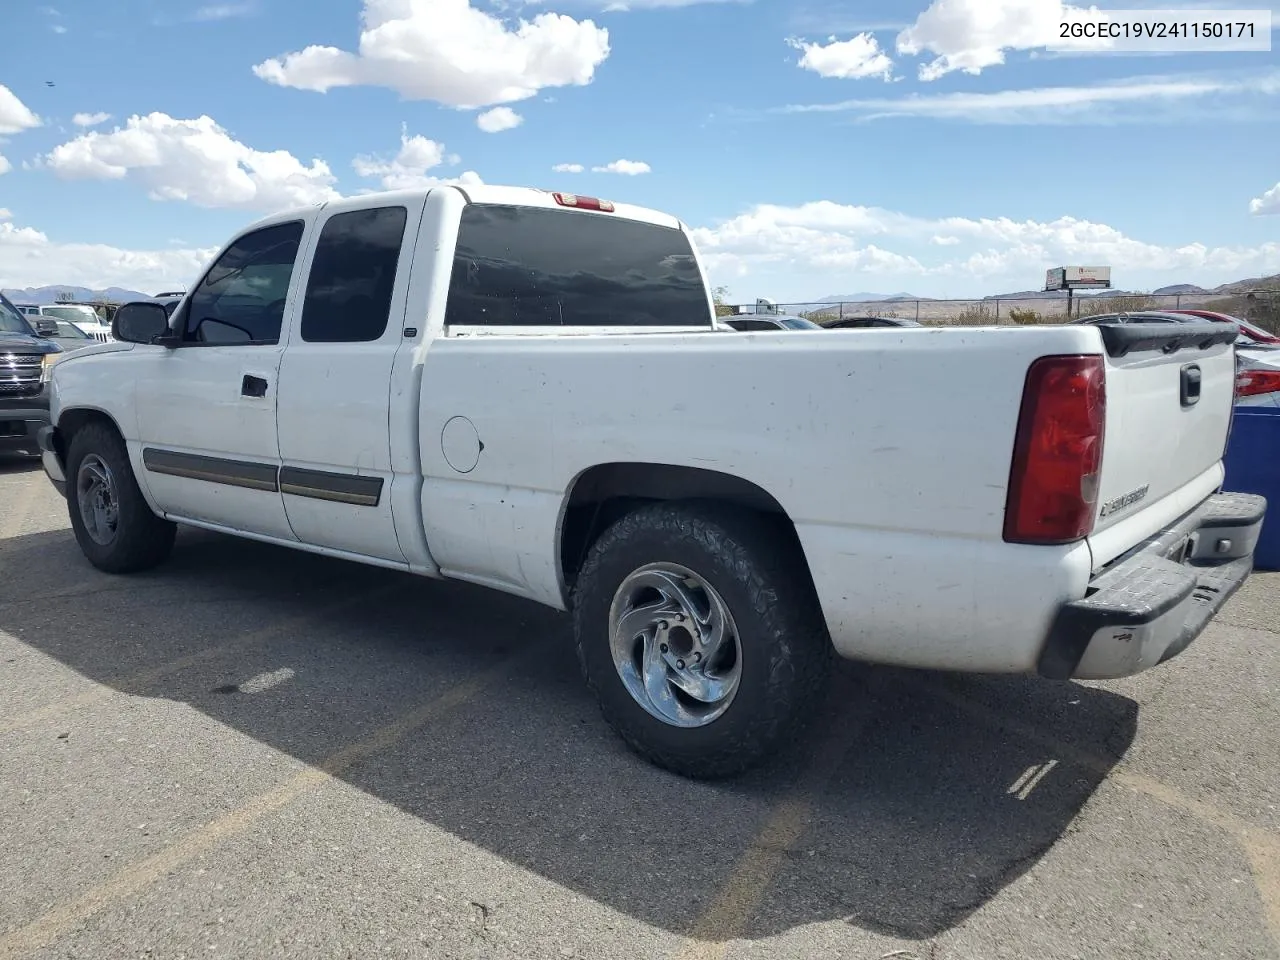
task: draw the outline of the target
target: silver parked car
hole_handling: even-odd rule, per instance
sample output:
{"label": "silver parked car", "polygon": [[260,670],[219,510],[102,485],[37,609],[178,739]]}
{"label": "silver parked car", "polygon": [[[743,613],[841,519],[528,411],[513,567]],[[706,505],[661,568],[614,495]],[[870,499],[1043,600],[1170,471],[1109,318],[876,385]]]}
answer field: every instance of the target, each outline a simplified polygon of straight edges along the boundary
{"label": "silver parked car", "polygon": [[102,319],[92,307],[86,304],[59,303],[48,305],[40,305],[38,315],[70,323],[97,342],[109,342],[113,340],[111,333],[111,325]]}
{"label": "silver parked car", "polygon": [[737,315],[720,318],[722,322],[736,330],[743,331],[793,330],[819,330],[823,329],[820,325],[802,317],[787,315],[759,313],[761,314]]}

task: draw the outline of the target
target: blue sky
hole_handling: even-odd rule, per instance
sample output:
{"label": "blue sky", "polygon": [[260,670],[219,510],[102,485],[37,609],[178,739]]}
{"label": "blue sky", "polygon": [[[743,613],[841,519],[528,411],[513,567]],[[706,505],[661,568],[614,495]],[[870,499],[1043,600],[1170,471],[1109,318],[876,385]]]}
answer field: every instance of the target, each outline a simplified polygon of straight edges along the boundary
{"label": "blue sky", "polygon": [[961,297],[1037,287],[1049,265],[1110,264],[1116,285],[1142,290],[1180,281],[1209,285],[1280,270],[1280,60],[1274,52],[1066,55],[1045,49],[1046,34],[1065,12],[1061,0],[799,0],[630,0],[629,8],[601,0],[57,0],[3,13],[8,43],[0,71],[0,285],[9,288],[51,283],[160,289],[188,283],[229,233],[275,208],[371,189],[469,179],[571,190],[665,209],[693,226],[716,283],[728,286],[734,299],[800,300],[863,291]]}

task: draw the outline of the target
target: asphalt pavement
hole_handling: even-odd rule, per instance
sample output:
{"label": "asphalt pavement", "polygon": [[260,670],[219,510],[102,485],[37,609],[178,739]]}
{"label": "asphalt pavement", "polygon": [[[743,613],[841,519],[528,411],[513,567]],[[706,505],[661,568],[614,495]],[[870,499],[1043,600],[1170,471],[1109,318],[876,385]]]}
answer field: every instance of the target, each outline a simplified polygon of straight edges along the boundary
{"label": "asphalt pavement", "polygon": [[487,958],[945,960],[1108,958],[1280,958],[1280,574],[1257,573],[1193,647],[1173,662],[1126,681],[1084,684],[840,666],[813,737],[796,753],[738,780],[707,785],[683,780],[639,761],[607,729],[580,680],[564,616],[514,598],[184,528],[165,567],[129,578],[99,574],[79,554],[61,501],[36,465],[0,462],[0,958]]}

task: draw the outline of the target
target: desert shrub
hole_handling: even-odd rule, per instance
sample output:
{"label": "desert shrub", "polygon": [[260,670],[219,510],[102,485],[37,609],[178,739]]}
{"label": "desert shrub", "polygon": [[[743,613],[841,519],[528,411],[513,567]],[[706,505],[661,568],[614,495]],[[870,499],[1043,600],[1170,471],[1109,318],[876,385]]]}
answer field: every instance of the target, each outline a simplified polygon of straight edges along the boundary
{"label": "desert shrub", "polygon": [[955,325],[969,326],[992,325],[998,323],[994,315],[984,304],[977,304],[963,308],[952,321]]}
{"label": "desert shrub", "polygon": [[1009,310],[1008,317],[1012,323],[1020,325],[1037,325],[1047,323],[1061,322],[1059,318],[1049,317],[1031,308],[1024,308],[1016,307]]}
{"label": "desert shrub", "polygon": [[1280,333],[1280,292],[1262,290],[1249,294],[1234,295],[1207,302],[1203,305],[1202,309],[1227,314],[1245,319],[1274,334]]}
{"label": "desert shrub", "polygon": [[1080,298],[1076,300],[1076,315],[1080,317],[1096,316],[1101,314],[1124,313],[1158,310],[1164,305],[1158,299],[1145,295]]}
{"label": "desert shrub", "polygon": [[1247,302],[1245,314],[1246,319],[1273,334],[1280,334],[1280,292],[1267,292],[1258,294],[1251,300]]}
{"label": "desert shrub", "polygon": [[839,317],[839,313],[828,310],[813,310],[811,311],[802,311],[796,315],[802,318],[821,325],[825,325],[836,321]]}

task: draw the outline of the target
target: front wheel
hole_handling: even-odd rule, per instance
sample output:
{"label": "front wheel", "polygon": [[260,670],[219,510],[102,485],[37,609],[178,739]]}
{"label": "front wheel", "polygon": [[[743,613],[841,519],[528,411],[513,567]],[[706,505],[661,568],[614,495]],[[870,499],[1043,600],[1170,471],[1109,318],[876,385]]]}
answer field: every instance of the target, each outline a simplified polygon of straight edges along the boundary
{"label": "front wheel", "polygon": [[765,760],[804,728],[817,707],[832,657],[829,638],[799,550],[770,517],[701,505],[660,504],[643,508],[620,519],[593,544],[576,584],[574,600],[575,639],[580,664],[608,722],[634,750],[660,766],[691,778],[711,778],[735,775]]}
{"label": "front wheel", "polygon": [[153,514],[138,486],[123,439],[112,427],[96,422],[84,426],[73,435],[67,457],[67,497],[71,525],[82,552],[95,567],[110,573],[136,572],[159,564],[169,555],[175,538],[176,525]]}

